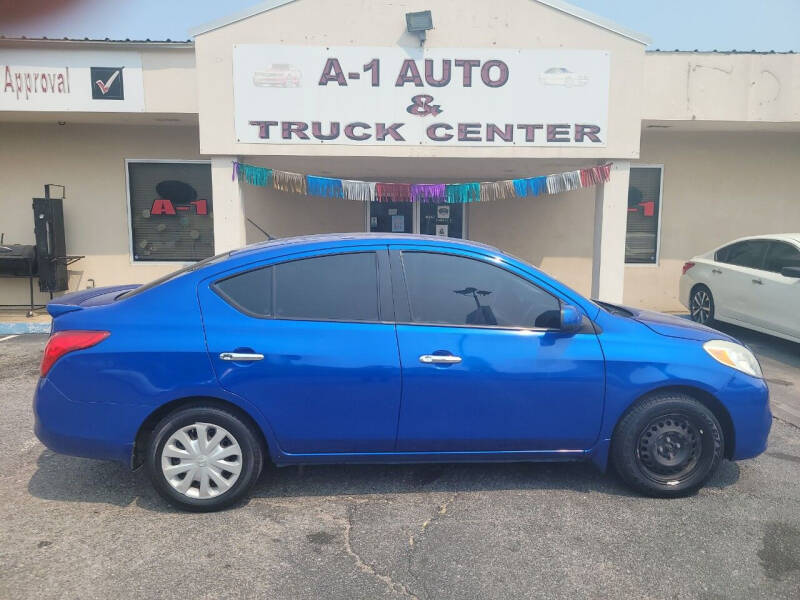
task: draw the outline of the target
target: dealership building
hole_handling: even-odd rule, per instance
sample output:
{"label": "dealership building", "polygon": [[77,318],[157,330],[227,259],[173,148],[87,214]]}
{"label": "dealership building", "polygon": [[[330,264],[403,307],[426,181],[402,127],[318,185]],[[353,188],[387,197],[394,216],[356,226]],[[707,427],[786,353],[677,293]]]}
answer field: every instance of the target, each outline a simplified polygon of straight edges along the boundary
{"label": "dealership building", "polygon": [[[392,231],[459,237],[491,244],[526,260],[589,296],[659,310],[678,310],[678,280],[685,260],[741,236],[800,230],[800,56],[790,53],[723,51],[646,51],[648,37],[558,0],[413,0],[391,3],[350,0],[274,0],[192,31],[192,41],[0,39],[0,228],[5,244],[34,244],[32,198],[63,195],[65,282],[55,294],[96,286],[144,282],[196,260],[269,238],[329,232]],[[420,185],[501,182],[481,189],[513,189],[513,182],[610,164],[609,180],[533,195],[503,194],[452,202],[435,193],[424,202],[377,193],[373,182]],[[0,277],[0,304],[27,304],[29,280]],[[306,177],[359,191],[360,197],[310,186]],[[37,304],[50,297],[36,287]]]}

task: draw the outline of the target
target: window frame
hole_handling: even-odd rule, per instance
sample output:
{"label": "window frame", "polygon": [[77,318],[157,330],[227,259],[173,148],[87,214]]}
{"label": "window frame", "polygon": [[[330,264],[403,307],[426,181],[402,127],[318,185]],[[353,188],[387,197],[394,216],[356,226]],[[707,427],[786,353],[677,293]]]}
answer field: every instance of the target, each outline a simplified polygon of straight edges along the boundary
{"label": "window frame", "polygon": [[[208,284],[211,291],[232,308],[246,316],[265,321],[285,321],[331,323],[376,324],[395,324],[394,306],[391,290],[388,250],[385,246],[377,248],[359,248],[341,249],[331,252],[321,252],[303,253],[299,255],[281,256],[272,261],[255,265],[249,264],[244,268],[233,273],[224,273],[222,277],[214,276]],[[217,283],[248,273],[302,260],[343,255],[369,253],[375,255],[376,271],[376,291],[378,320],[328,319],[317,318],[281,317],[274,315],[263,315],[250,311],[242,306],[219,289]],[[273,313],[274,309],[276,288],[274,280],[275,273],[273,269],[272,273]]]}
{"label": "window frame", "polygon": [[[128,236],[129,264],[134,265],[152,265],[189,266],[206,259],[199,259],[194,261],[176,260],[154,260],[148,261],[136,260],[134,250],[132,214],[131,209],[130,164],[145,163],[174,164],[206,164],[211,166],[211,160],[195,159],[138,159],[124,158],[126,200],[126,211],[128,226]],[[211,251],[216,253],[216,247]]]}
{"label": "window frame", "polygon": [[[411,202],[412,206],[412,232],[405,235],[419,235],[420,231],[421,211],[419,202]],[[462,216],[462,230],[463,236],[460,238],[442,238],[445,239],[458,239],[469,240],[469,209],[470,203],[463,203]],[[366,206],[365,211],[364,231],[370,234],[371,230],[370,222],[372,202],[363,202]],[[386,232],[387,235],[392,235],[392,232]],[[375,235],[380,235],[376,231]]]}
{"label": "window frame", "polygon": [[561,332],[561,328],[527,327],[517,327],[494,325],[457,324],[418,322],[412,320],[411,300],[402,255],[408,253],[437,254],[475,261],[501,270],[520,279],[539,290],[555,299],[558,304],[559,310],[568,302],[563,298],[503,264],[495,262],[479,255],[470,255],[447,251],[446,249],[437,247],[426,247],[406,248],[391,247],[389,252],[396,319],[396,324],[427,327],[443,327],[457,329],[484,329],[506,331]]}
{"label": "window frame", "polygon": [[[659,193],[659,198],[657,216],[658,220],[656,232],[656,245],[655,260],[652,262],[628,262],[624,257],[624,267],[647,267],[651,268],[660,266],[661,237],[662,227],[662,214],[664,199],[663,193],[664,177],[664,163],[657,164],[637,163],[630,165],[630,170],[641,168],[656,168],[660,170]],[[626,214],[626,230],[625,235],[627,241],[627,211]]]}

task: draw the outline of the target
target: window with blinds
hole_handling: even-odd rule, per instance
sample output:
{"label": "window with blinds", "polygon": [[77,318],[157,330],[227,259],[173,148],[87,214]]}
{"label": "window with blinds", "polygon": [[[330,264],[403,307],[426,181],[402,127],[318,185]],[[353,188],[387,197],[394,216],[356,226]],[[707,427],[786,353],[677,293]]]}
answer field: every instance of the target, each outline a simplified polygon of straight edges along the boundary
{"label": "window with blinds", "polygon": [[213,255],[214,247],[210,165],[205,163],[173,162],[128,162],[128,173],[133,257],[134,261],[175,261],[188,262],[200,260]]}
{"label": "window with blinds", "polygon": [[658,240],[661,194],[661,183],[662,171],[661,167],[631,167],[629,184],[625,252],[625,263],[651,264],[656,263],[658,251]]}

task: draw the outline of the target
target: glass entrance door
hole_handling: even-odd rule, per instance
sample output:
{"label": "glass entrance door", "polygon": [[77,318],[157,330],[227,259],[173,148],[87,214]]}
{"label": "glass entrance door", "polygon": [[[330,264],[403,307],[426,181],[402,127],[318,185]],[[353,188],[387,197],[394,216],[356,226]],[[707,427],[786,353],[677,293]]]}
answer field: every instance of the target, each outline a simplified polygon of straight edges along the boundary
{"label": "glass entrance door", "polygon": [[433,235],[442,237],[463,238],[463,204],[443,204],[423,203],[419,205],[420,218],[419,223],[420,223],[419,232],[425,235]]}
{"label": "glass entrance door", "polygon": [[367,229],[371,232],[398,233],[416,233],[455,238],[466,238],[465,215],[464,204],[393,202],[367,202]]}
{"label": "glass entrance door", "polygon": [[372,232],[414,233],[414,215],[413,204],[410,202],[369,202],[368,212],[369,231]]}

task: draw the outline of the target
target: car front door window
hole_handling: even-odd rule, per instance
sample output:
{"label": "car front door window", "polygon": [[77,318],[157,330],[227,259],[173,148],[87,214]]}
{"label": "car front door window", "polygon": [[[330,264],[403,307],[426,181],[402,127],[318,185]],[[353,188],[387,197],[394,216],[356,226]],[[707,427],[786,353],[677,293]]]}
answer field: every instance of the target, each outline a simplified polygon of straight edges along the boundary
{"label": "car front door window", "polygon": [[771,241],[766,254],[763,274],[760,278],[762,282],[759,286],[757,311],[763,315],[763,325],[776,333],[800,337],[800,312],[796,309],[800,302],[800,279],[783,276],[780,271],[785,267],[800,267],[800,249],[789,243],[780,241]]}
{"label": "car front door window", "polygon": [[461,326],[492,326],[514,328],[558,328],[560,315],[560,303],[554,296],[522,278],[504,269],[476,260],[452,255],[420,252],[404,252],[403,265],[409,296],[411,318],[412,322]]}
{"label": "car front door window", "polygon": [[786,242],[775,241],[771,243],[767,252],[764,269],[771,272],[778,273],[785,267],[800,267],[800,249]]}

